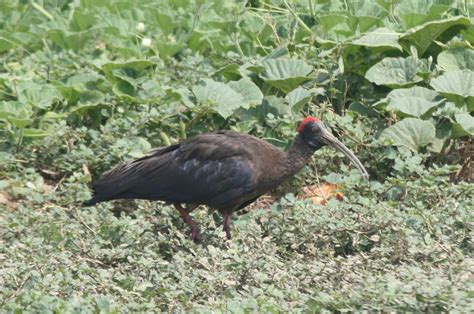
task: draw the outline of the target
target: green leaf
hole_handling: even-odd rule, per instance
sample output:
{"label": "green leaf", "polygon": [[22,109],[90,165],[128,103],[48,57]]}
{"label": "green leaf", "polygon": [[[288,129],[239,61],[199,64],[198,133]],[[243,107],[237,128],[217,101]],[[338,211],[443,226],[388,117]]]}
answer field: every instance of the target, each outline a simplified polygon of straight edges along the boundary
{"label": "green leaf", "polygon": [[287,93],[297,87],[304,82],[309,80],[308,74],[312,71],[313,68],[301,60],[291,59],[285,59],[269,59],[261,62],[265,69],[263,73],[259,76],[269,84]]}
{"label": "green leaf", "polygon": [[151,150],[151,144],[144,138],[136,136],[131,136],[133,137],[128,137],[120,139],[113,145],[113,148],[125,152],[129,157],[137,158],[142,156],[147,153]]}
{"label": "green leaf", "polygon": [[108,106],[102,104],[96,103],[87,103],[83,104],[79,104],[70,108],[69,113],[78,115],[79,116],[88,116],[90,111],[93,110],[100,108],[107,108]]}
{"label": "green leaf", "polygon": [[447,72],[432,80],[431,85],[434,89],[450,100],[454,102],[459,105],[463,103],[464,99],[468,99],[472,100],[474,96],[474,71],[466,69],[462,70],[459,70]]}
{"label": "green leaf", "polygon": [[346,73],[352,72],[364,76],[368,69],[381,60],[383,56],[399,54],[402,48],[398,43],[398,37],[401,35],[386,28],[379,28],[371,32],[366,34],[360,38],[346,44],[343,50],[342,56],[344,61],[344,67]]}
{"label": "green leaf", "polygon": [[426,113],[431,109],[439,105],[442,101],[436,92],[432,90],[422,87],[415,86],[410,88],[404,89],[398,89],[391,91],[387,96],[389,102],[387,108],[391,110],[396,110],[411,116],[420,117]]}
{"label": "green leaf", "polygon": [[23,131],[23,136],[27,138],[41,138],[47,136],[49,133],[43,130],[39,129],[29,128],[25,128]]}
{"label": "green leaf", "polygon": [[414,151],[418,151],[418,149],[431,143],[435,140],[435,126],[430,122],[415,118],[407,118],[384,130],[381,134],[380,139],[383,140],[390,140],[394,145],[407,147]]}
{"label": "green leaf", "polygon": [[391,101],[387,107],[387,109],[396,110],[408,115],[416,117],[420,117],[437,105],[443,101],[441,101],[434,103],[420,97],[407,97],[403,98],[398,98]]}
{"label": "green leaf", "polygon": [[399,43],[403,46],[406,51],[410,51],[410,46],[414,46],[417,50],[419,55],[421,56],[425,53],[435,40],[445,42],[454,36],[460,29],[468,27],[470,24],[469,18],[459,16],[458,17],[454,17],[443,20],[429,22],[413,28],[409,30],[400,38]]}
{"label": "green leaf", "polygon": [[78,10],[77,9],[72,12],[74,12],[70,25],[71,30],[78,31],[85,31],[92,27],[96,23],[97,17],[96,15],[90,12]]}
{"label": "green leaf", "polygon": [[378,112],[371,106],[358,101],[352,101],[348,108],[349,113],[350,112],[355,112],[363,116],[370,117],[376,117],[378,116]]}
{"label": "green leaf", "polygon": [[465,69],[474,70],[474,50],[466,47],[461,48],[451,49],[439,54],[437,59],[439,67],[445,71],[461,70]]}
{"label": "green leaf", "polygon": [[213,104],[216,111],[220,115],[225,118],[229,117],[233,112],[236,109],[246,104],[246,102],[243,96],[228,85],[223,83],[217,82],[211,79],[205,79],[198,85],[193,86],[192,90],[198,102],[206,104],[209,103]]}
{"label": "green leaf", "polygon": [[0,118],[6,118],[10,116],[21,117],[26,118],[24,117],[29,117],[31,113],[31,106],[22,102],[16,101],[0,101]]}
{"label": "green leaf", "polygon": [[459,114],[456,114],[455,117],[456,123],[453,124],[453,132],[451,137],[455,138],[463,136],[473,136],[474,134],[474,117],[472,116],[468,113],[463,113]]}
{"label": "green leaf", "polygon": [[195,105],[193,101],[192,100],[193,97],[191,91],[185,88],[181,88],[175,89],[174,88],[170,88],[166,90],[166,94],[171,97],[173,97],[177,100],[180,100],[186,107],[191,108],[195,107]]}
{"label": "green leaf", "polygon": [[[448,7],[446,5],[442,5],[434,4],[433,1],[426,1],[398,0],[398,1],[393,14],[402,21],[406,28],[414,27],[426,22],[440,19],[441,14],[447,11]],[[391,4],[388,2],[389,6],[386,10],[392,10],[394,9],[389,7],[393,5]]]}
{"label": "green leaf", "polygon": [[60,47],[65,50],[72,50],[76,52],[84,47],[90,35],[90,31],[78,32],[71,32],[65,31],[58,29],[48,30],[48,36],[54,43]]}
{"label": "green leaf", "polygon": [[418,86],[413,86],[415,87],[407,88],[395,89],[388,94],[387,97],[391,100],[398,98],[409,97],[420,97],[432,102],[437,101],[439,97],[438,93],[430,89]]}
{"label": "green leaf", "polygon": [[33,123],[33,120],[28,118],[18,118],[11,116],[6,119],[11,123],[11,124],[18,128],[23,128]]}
{"label": "green leaf", "polygon": [[243,97],[244,104],[240,106],[247,109],[251,106],[255,106],[261,103],[263,99],[263,95],[259,88],[246,76],[238,81],[232,81],[228,83],[229,86]]}
{"label": "green leaf", "polygon": [[[272,95],[268,95],[270,96],[265,96],[264,101],[264,106],[260,106],[256,109],[261,110],[260,115],[264,120],[266,118],[267,114],[267,113],[271,113],[275,115],[275,116],[289,114],[289,108],[287,104],[285,103],[285,99],[283,98]],[[263,107],[267,107],[268,108],[263,108]]]}
{"label": "green leaf", "polygon": [[423,80],[417,73],[427,70],[427,66],[425,62],[413,57],[408,57],[406,58],[385,58],[381,61],[370,68],[365,75],[366,79],[378,85],[383,85],[391,87],[399,87],[412,85]]}
{"label": "green leaf", "polygon": [[301,110],[303,106],[309,102],[314,95],[324,95],[326,91],[322,88],[315,88],[308,90],[302,87],[298,87],[286,95],[286,99],[293,113],[297,113]]}
{"label": "green leaf", "polygon": [[464,39],[465,38],[471,45],[474,44],[474,19],[471,18],[471,26],[461,32]]}
{"label": "green leaf", "polygon": [[1,36],[3,32],[1,33],[0,34],[0,53],[7,51],[15,47],[15,43],[13,42],[8,38]]}
{"label": "green leaf", "polygon": [[354,40],[350,42],[351,45],[355,45],[369,47],[386,47],[396,49],[402,51],[402,46],[398,43],[398,39],[401,34],[386,28],[378,28],[373,31],[365,34],[358,39]]}
{"label": "green leaf", "polygon": [[59,101],[62,97],[61,93],[53,86],[49,84],[41,84],[30,81],[25,82],[21,83],[17,86],[18,96],[18,100],[21,102],[30,104],[35,107],[43,109],[47,108],[57,101]]}
{"label": "green leaf", "polygon": [[169,59],[171,57],[181,50],[184,46],[184,44],[175,42],[175,43],[171,42],[168,40],[163,41],[161,40],[155,40],[155,45],[158,51],[161,58],[165,60]]}
{"label": "green leaf", "polygon": [[108,80],[114,83],[118,83],[120,81],[125,81],[134,84],[136,79],[140,78],[144,76],[148,73],[147,71],[151,69],[157,65],[153,62],[148,60],[136,60],[123,63],[106,63],[101,66]]}
{"label": "green leaf", "polygon": [[243,76],[240,72],[240,65],[236,63],[231,63],[217,70],[213,73],[213,76],[221,75],[225,77],[228,80],[237,80],[241,78]]}
{"label": "green leaf", "polygon": [[107,79],[114,85],[113,90],[117,95],[122,95],[135,96],[137,92],[139,85],[149,79],[149,73],[157,64],[148,60],[137,60],[123,63],[107,63],[102,65],[102,68]]}

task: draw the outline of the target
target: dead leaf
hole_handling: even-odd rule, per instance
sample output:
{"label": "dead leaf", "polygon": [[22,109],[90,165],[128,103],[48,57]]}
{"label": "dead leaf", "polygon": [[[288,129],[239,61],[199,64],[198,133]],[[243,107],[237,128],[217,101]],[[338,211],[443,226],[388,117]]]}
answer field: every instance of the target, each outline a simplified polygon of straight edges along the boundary
{"label": "dead leaf", "polygon": [[85,164],[83,164],[82,167],[83,172],[85,176],[91,176],[90,172],[87,165]]}
{"label": "dead leaf", "polygon": [[17,202],[11,201],[7,193],[5,192],[0,192],[0,204],[5,204],[7,209],[11,210],[15,210],[19,205]]}
{"label": "dead leaf", "polygon": [[312,202],[315,204],[325,205],[330,198],[335,198],[339,201],[343,201],[343,193],[336,190],[339,188],[336,184],[326,183],[321,183],[323,184],[308,186],[303,188],[303,193],[299,196],[303,199],[307,198],[311,198]]}

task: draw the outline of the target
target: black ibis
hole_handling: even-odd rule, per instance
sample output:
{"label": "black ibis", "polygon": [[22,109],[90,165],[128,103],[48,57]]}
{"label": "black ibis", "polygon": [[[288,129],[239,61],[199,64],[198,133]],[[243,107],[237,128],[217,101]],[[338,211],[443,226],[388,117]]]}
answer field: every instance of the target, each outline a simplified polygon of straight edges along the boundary
{"label": "black ibis", "polygon": [[223,217],[223,229],[230,240],[231,218],[234,211],[241,209],[252,203],[261,195],[277,187],[286,179],[296,174],[308,162],[315,151],[326,145],[332,146],[345,154],[353,163],[365,179],[369,174],[355,155],[326,129],[323,123],[317,118],[307,117],[300,124],[292,144],[286,153],[265,141],[247,134],[231,131],[221,131],[194,136],[177,144],[154,150],[147,155],[138,159],[129,161],[117,166],[108,172],[99,180],[92,183],[93,198],[83,203],[88,206],[101,202],[119,199],[135,199],[158,200],[173,204],[183,219],[191,227],[192,239],[198,243],[201,237],[198,226],[191,218],[190,212],[200,205],[205,205],[219,210]]}

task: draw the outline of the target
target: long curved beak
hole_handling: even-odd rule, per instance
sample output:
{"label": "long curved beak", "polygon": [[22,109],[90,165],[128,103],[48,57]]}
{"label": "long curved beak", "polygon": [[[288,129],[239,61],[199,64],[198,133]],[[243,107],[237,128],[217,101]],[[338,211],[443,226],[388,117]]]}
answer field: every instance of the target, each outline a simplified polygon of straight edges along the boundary
{"label": "long curved beak", "polygon": [[321,138],[324,143],[333,147],[340,151],[349,158],[352,163],[354,164],[361,174],[365,180],[369,180],[369,175],[368,173],[360,161],[354,154],[351,150],[350,150],[341,142],[328,131],[324,129],[322,131]]}

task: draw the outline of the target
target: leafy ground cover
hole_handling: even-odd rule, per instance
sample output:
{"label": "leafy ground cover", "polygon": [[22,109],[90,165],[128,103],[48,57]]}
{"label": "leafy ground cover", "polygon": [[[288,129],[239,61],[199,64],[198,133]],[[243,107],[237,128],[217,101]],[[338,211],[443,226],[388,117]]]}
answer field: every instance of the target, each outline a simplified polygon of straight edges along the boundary
{"label": "leafy ground cover", "polygon": [[[433,311],[474,311],[474,214],[473,157],[474,107],[474,8],[469,1],[208,1],[10,1],[0,7],[0,307],[6,311],[106,312],[131,311],[261,312],[296,311],[309,312],[366,310]],[[202,208],[194,215],[203,228],[204,244],[195,246],[188,238],[187,229],[171,207],[143,201],[110,203],[86,209],[79,204],[90,195],[86,184],[113,165],[195,134],[226,128],[254,134],[284,149],[295,134],[296,121],[309,114],[320,117],[344,143],[357,153],[372,177],[365,184],[342,156],[329,149],[320,150],[305,170],[273,194],[284,197],[277,201],[258,202],[235,220],[234,239],[225,242],[219,215]],[[326,181],[338,185],[343,200],[330,199],[325,205],[314,204],[302,188]]]}

